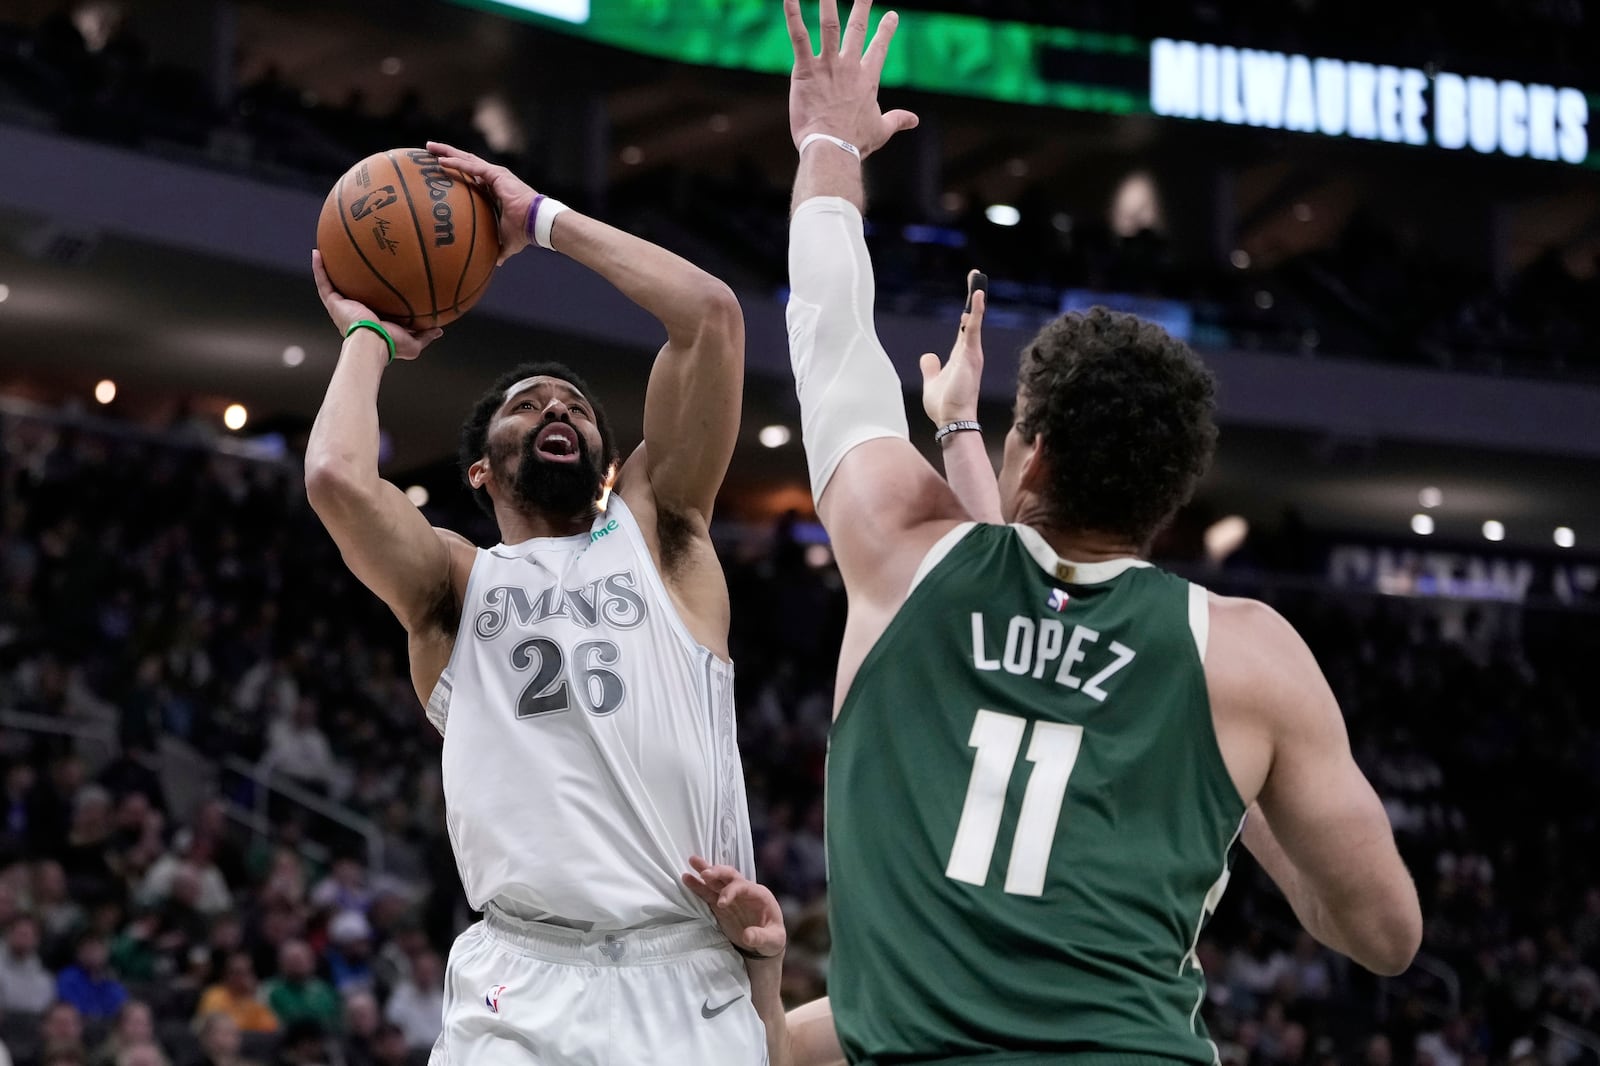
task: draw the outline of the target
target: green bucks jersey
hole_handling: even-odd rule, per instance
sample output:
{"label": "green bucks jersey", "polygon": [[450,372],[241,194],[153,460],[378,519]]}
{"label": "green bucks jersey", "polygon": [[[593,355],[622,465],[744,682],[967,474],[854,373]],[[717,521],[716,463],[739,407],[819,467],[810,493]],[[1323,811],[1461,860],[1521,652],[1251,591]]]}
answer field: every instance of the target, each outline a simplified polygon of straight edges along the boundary
{"label": "green bucks jersey", "polygon": [[1061,561],[1037,533],[1025,527],[979,526],[958,529],[935,549],[904,605],[866,657],[847,695],[832,733],[827,780],[827,839],[832,937],[829,989],[838,1033],[852,1063],[1062,1063],[1128,1066],[1144,1059],[1213,1064],[1217,1054],[1198,1015],[1205,985],[1194,951],[1202,924],[1221,896],[1244,811],[1215,739],[1202,663],[1209,616],[1204,590],[1136,559],[1081,565]]}

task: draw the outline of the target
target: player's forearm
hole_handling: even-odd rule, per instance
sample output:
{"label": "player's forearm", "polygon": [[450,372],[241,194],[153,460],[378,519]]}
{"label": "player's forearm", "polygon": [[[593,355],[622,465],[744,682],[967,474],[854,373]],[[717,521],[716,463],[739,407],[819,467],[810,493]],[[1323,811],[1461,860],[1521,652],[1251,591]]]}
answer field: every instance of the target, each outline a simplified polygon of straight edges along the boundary
{"label": "player's forearm", "polygon": [[1319,942],[1374,972],[1391,976],[1406,969],[1415,953],[1421,936],[1420,912],[1414,886],[1390,843],[1393,871],[1384,871],[1385,862],[1373,866],[1361,887],[1338,898],[1329,898],[1297,867],[1280,844],[1259,808],[1250,810],[1242,841],[1285,895],[1301,925]]}
{"label": "player's forearm", "polygon": [[553,248],[601,275],[619,291],[663,324],[670,340],[682,345],[701,335],[703,329],[742,328],[738,301],[725,283],[670,251],[571,209],[557,217],[550,235]]}
{"label": "player's forearm", "polygon": [[992,524],[1003,524],[996,476],[980,433],[972,431],[960,431],[947,436],[942,444],[946,480],[962,505],[975,521]]}
{"label": "player's forearm", "polygon": [[787,1021],[790,1059],[789,1066],[845,1066],[846,1061],[833,1020],[830,1000],[825,997],[796,1008],[788,1014]]}
{"label": "player's forearm", "polygon": [[388,354],[384,340],[373,331],[361,329],[346,339],[333,375],[309,436],[306,457],[306,481],[314,502],[323,493],[370,482],[375,485],[379,478],[379,426],[377,396]]}
{"label": "player's forearm", "polygon": [[862,161],[851,153],[826,140],[812,143],[801,156],[797,171],[790,214],[808,200],[818,197],[838,197],[848,200],[861,212],[865,213],[865,197]]}
{"label": "player's forearm", "polygon": [[774,959],[766,960],[746,959],[746,967],[751,986],[752,1002],[766,1029],[770,1066],[791,1066],[788,1029],[781,994],[783,955]]}

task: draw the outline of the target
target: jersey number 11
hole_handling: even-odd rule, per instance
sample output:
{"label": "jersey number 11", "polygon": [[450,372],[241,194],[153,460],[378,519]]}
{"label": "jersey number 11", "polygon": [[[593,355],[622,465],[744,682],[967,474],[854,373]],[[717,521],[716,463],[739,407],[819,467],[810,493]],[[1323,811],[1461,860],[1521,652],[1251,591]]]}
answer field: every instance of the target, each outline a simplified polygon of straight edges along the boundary
{"label": "jersey number 11", "polygon": [[[979,709],[968,742],[977,752],[946,874],[951,879],[979,886],[986,884],[1006,802],[1008,787],[1029,721],[1023,717]],[[1036,721],[1026,757],[1033,765],[1018,818],[1004,885],[1007,894],[1041,896],[1067,785],[1079,754],[1083,731],[1081,725]]]}

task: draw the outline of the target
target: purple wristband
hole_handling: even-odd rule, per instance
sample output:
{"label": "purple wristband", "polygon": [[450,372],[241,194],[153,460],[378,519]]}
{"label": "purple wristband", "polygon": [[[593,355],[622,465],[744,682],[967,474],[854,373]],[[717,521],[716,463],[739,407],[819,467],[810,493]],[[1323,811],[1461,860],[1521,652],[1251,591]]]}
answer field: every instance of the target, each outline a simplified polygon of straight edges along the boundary
{"label": "purple wristband", "polygon": [[547,197],[543,194],[538,194],[530,207],[527,218],[525,230],[530,244],[537,244],[536,234],[536,222],[540,206]]}

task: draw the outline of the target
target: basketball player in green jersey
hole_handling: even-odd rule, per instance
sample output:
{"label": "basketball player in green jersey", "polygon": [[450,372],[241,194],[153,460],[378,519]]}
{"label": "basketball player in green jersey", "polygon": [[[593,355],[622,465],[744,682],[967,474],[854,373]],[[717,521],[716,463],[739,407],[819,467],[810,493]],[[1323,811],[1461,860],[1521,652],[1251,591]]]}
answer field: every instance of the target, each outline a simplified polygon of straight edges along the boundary
{"label": "basketball player in green jersey", "polygon": [[[843,1053],[852,1063],[1041,1063],[1112,1066],[1173,1062],[1210,1066],[1218,1056],[1198,1016],[1204,992],[1195,943],[1227,884],[1230,855],[1240,834],[1317,939],[1382,975],[1407,967],[1422,935],[1418,900],[1378,798],[1353,761],[1339,708],[1302,638],[1266,605],[1213,595],[1143,560],[1156,533],[1191,495],[1214,450],[1212,377],[1188,350],[1151,323],[1101,310],[1062,317],[1025,349],[997,494],[976,461],[949,466],[954,489],[910,445],[899,378],[872,330],[873,274],[862,235],[862,159],[917,121],[907,112],[880,113],[875,91],[897,20],[887,14],[866,50],[869,2],[858,0],[842,34],[835,0],[821,0],[822,52],[815,55],[796,0],[785,0],[795,59],[789,114],[800,158],[791,231],[789,335],[814,494],[850,596],[827,778],[832,999],[793,1012],[790,1035],[800,1066]],[[976,374],[955,382],[979,355],[977,318],[970,320],[953,362],[929,387],[944,449],[982,450],[976,427]]]}

